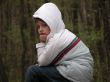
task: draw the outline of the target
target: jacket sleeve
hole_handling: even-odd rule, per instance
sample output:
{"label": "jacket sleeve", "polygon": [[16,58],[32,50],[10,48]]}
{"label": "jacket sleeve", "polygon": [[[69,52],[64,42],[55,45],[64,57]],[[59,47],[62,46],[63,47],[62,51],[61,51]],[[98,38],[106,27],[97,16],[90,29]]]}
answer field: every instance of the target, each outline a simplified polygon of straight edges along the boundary
{"label": "jacket sleeve", "polygon": [[57,47],[58,46],[56,45],[61,46],[59,45],[58,44],[58,41],[53,38],[51,38],[46,45],[42,43],[38,43],[36,46],[38,55],[38,62],[39,66],[48,66],[56,56],[58,53],[59,51],[60,53],[60,49],[61,48]]}
{"label": "jacket sleeve", "polygon": [[38,59],[39,57],[42,53],[42,51],[43,51],[45,47],[45,43],[38,43],[37,45],[36,43],[37,53]]}

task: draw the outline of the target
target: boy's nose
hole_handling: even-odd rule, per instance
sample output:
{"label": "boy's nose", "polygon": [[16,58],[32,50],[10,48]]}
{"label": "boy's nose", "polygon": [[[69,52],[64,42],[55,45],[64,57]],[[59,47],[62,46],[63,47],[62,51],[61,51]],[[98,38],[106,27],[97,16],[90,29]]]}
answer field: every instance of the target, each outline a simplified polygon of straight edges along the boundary
{"label": "boy's nose", "polygon": [[39,32],[42,32],[43,30],[43,28],[41,26],[39,29]]}

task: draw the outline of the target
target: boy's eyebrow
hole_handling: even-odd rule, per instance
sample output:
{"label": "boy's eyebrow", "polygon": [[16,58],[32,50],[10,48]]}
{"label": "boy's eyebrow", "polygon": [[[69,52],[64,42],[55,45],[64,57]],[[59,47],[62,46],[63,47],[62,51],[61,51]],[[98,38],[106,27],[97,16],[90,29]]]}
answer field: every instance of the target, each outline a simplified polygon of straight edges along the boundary
{"label": "boy's eyebrow", "polygon": [[35,18],[35,23],[37,21],[41,21],[45,23],[42,19],[38,18]]}

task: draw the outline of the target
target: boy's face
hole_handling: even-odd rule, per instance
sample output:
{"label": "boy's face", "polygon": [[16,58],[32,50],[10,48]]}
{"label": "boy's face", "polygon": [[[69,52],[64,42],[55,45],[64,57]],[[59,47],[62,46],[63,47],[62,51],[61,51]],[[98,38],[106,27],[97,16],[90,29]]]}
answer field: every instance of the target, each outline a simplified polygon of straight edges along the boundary
{"label": "boy's face", "polygon": [[41,20],[36,20],[35,25],[37,29],[39,36],[40,42],[46,42],[47,36],[50,32],[50,28],[49,27],[46,23]]}

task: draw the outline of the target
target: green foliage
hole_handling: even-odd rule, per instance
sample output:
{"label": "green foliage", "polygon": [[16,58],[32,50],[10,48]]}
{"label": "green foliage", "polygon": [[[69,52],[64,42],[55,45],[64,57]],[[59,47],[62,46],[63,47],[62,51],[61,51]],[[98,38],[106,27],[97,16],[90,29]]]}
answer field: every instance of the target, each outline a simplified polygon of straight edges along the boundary
{"label": "green foliage", "polygon": [[20,30],[19,26],[15,26],[11,27],[12,29],[7,32],[6,31],[6,35],[8,35],[8,38],[15,44],[21,43],[21,37]]}

